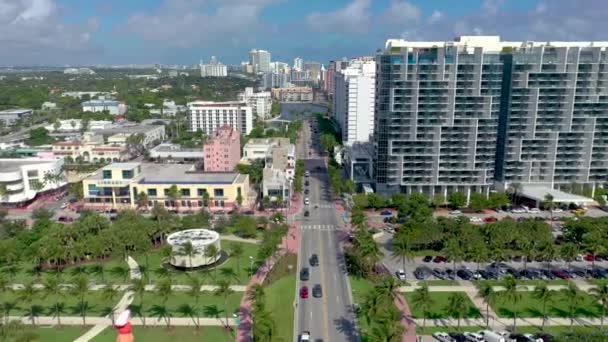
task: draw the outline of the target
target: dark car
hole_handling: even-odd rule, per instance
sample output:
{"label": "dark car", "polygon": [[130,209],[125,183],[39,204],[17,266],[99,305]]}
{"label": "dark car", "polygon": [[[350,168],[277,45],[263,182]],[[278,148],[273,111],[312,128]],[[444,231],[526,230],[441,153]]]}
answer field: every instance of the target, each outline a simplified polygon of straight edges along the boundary
{"label": "dark car", "polygon": [[303,286],[302,288],[301,286],[300,293],[300,298],[304,299],[308,298],[308,288],[307,286]]}
{"label": "dark car", "polygon": [[590,271],[590,275],[594,278],[603,279],[608,278],[608,270],[600,268],[601,267],[595,267]]}
{"label": "dark car", "polygon": [[433,269],[432,273],[436,278],[441,279],[445,279],[447,276],[446,272],[443,270],[439,268],[434,268],[436,269]]}
{"label": "dark car", "polygon": [[532,280],[540,279],[541,277],[541,272],[535,269],[525,269],[520,272],[520,276],[523,278],[526,278]]}
{"label": "dark car", "polygon": [[454,269],[446,269],[446,271],[445,271],[447,279],[451,280],[455,280],[456,275],[455,274],[453,270]]}
{"label": "dark car", "polygon": [[424,266],[420,267],[417,267],[414,272],[414,275],[416,279],[421,280],[427,279],[432,273],[432,272],[428,267]]}
{"label": "dark car", "polygon": [[241,212],[245,215],[251,216],[249,215],[255,215],[255,212],[252,210],[249,210]]}
{"label": "dark car", "polygon": [[304,213],[304,216],[307,217],[309,216],[309,212],[307,209]]}
{"label": "dark car", "polygon": [[506,272],[512,276],[517,279],[521,278],[521,274],[520,273],[517,269],[513,268],[508,268]]}
{"label": "dark car", "polygon": [[300,280],[303,281],[308,281],[309,279],[310,273],[308,268],[306,267],[304,268],[302,268],[300,272]]}
{"label": "dark car", "polygon": [[309,194],[309,189],[305,189],[304,192],[305,194]]}
{"label": "dark car", "polygon": [[310,260],[310,265],[313,266],[318,266],[319,262],[317,254],[312,254],[312,257],[311,255],[309,262]]}
{"label": "dark car", "polygon": [[433,257],[431,256],[427,256],[429,255],[425,256],[422,260],[427,263],[433,260]]}
{"label": "dark car", "polygon": [[459,269],[456,273],[457,276],[464,280],[470,280],[473,276],[473,272],[467,269]]}
{"label": "dark car", "polygon": [[570,271],[568,272],[571,276],[573,274],[577,276],[578,277],[584,278],[588,277],[588,272],[587,270],[582,268],[572,267]]}
{"label": "dark car", "polygon": [[499,274],[497,271],[490,269],[492,270],[480,270],[480,274],[483,279],[488,280],[498,279],[500,275]]}
{"label": "dark car", "polygon": [[393,213],[389,210],[385,210],[381,212],[381,215],[386,216],[391,216],[392,214]]}
{"label": "dark car", "polygon": [[321,298],[322,296],[322,288],[320,284],[315,284],[312,290],[313,297],[317,298]]}
{"label": "dark car", "polygon": [[433,262],[438,263],[445,262],[447,259],[445,257],[441,256],[437,255],[439,256],[435,256],[435,259],[434,257]]}
{"label": "dark car", "polygon": [[58,222],[63,222],[67,223],[69,222],[73,222],[73,218],[71,217],[64,216],[60,216],[59,218],[58,216]]}
{"label": "dark car", "polygon": [[309,182],[307,179],[305,182],[305,186],[309,186]]}
{"label": "dark car", "polygon": [[547,280],[552,280],[556,278],[552,271],[545,269],[541,271],[541,272],[544,278],[549,279]]}

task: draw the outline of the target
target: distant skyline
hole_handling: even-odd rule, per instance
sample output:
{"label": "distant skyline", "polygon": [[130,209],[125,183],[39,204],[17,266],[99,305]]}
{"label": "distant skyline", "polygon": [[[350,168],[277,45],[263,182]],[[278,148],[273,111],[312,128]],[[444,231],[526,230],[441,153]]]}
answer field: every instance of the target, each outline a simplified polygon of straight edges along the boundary
{"label": "distant skyline", "polygon": [[402,38],[412,40],[449,40],[458,35],[500,35],[506,40],[538,40],[545,41],[586,40],[608,40],[604,28],[608,10],[605,0],[436,0],[430,1],[402,0],[77,0],[0,0],[0,66],[42,65],[143,64],[196,64],[201,59],[208,61],[213,55],[225,64],[237,64],[248,59],[248,52],[254,47],[272,52],[272,59],[292,63],[295,56],[324,63],[332,59],[374,54],[387,38]]}

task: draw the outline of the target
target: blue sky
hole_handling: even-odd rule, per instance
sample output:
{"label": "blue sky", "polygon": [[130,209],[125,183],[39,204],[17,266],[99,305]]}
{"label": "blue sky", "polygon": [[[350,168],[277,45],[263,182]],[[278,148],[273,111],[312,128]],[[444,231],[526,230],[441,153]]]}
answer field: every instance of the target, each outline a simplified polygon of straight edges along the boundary
{"label": "blue sky", "polygon": [[224,63],[235,64],[247,59],[247,52],[254,47],[271,51],[273,59],[291,63],[296,56],[325,63],[331,59],[373,54],[389,38],[401,38],[411,40],[450,40],[457,35],[498,34],[509,40],[605,40],[605,19],[608,15],[608,4],[603,0],[325,0],[0,0],[0,65],[126,64],[131,63],[161,63],[194,64],[201,58],[207,60],[214,54]]}

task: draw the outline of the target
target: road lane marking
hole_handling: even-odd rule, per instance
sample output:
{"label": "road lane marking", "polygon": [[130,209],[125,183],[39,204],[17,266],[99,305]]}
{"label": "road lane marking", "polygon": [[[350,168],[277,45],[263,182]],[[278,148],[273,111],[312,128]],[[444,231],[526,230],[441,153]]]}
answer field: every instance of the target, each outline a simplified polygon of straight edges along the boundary
{"label": "road lane marking", "polygon": [[339,296],[336,296],[336,301],[339,305],[340,301]]}
{"label": "road lane marking", "polygon": [[[324,254],[323,239],[321,231],[318,232],[320,240],[319,246],[320,244],[320,254],[321,260],[320,264],[321,272],[321,282],[323,288],[328,289],[326,285],[327,283],[325,279],[324,265],[325,259]],[[324,323],[323,321],[324,329],[323,329],[325,341],[330,341],[329,336],[329,332],[328,325],[329,321],[328,312],[327,296],[323,296],[323,309]]]}

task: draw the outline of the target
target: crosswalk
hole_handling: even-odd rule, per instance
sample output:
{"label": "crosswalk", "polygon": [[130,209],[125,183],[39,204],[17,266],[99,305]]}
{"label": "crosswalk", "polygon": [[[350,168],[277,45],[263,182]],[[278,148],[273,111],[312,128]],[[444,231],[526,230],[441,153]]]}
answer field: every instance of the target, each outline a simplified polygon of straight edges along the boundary
{"label": "crosswalk", "polygon": [[302,225],[301,228],[303,230],[317,230],[330,231],[338,229],[338,227],[334,225]]}
{"label": "crosswalk", "polygon": [[[317,204],[317,208],[322,209],[335,209],[334,204]],[[311,203],[310,206],[313,207],[316,205]]]}

